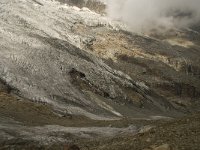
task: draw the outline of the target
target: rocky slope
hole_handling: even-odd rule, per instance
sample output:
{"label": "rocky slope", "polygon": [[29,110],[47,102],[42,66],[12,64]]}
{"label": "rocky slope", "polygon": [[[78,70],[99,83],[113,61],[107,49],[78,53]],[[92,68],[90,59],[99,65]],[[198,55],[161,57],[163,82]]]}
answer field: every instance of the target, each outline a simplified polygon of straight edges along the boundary
{"label": "rocky slope", "polygon": [[[0,105],[1,118],[0,127],[4,139],[11,139],[20,136],[29,141],[34,133],[43,139],[43,143],[49,140],[56,141],[55,135],[48,139],[46,135],[59,132],[65,132],[68,128],[61,127],[57,130],[52,127],[39,127],[43,125],[78,126],[97,126],[102,124],[101,120],[108,120],[102,126],[110,125],[109,121],[123,119],[140,119],[144,120],[173,117],[181,116],[188,113],[198,111],[200,96],[200,30],[197,25],[189,29],[174,29],[166,33],[158,33],[153,31],[147,34],[140,34],[132,33],[127,25],[110,19],[104,14],[105,4],[98,1],[81,1],[60,0],[56,1],[46,0],[1,0],[0,31]],[[128,130],[127,128],[121,129],[105,128],[105,131],[112,130],[111,136]],[[92,134],[102,135],[101,128],[95,129],[86,135],[86,137]],[[87,132],[87,129],[76,129],[78,133]],[[38,129],[44,130],[43,135],[35,132]],[[15,131],[17,128],[21,129],[10,135],[10,131]],[[135,128],[131,128],[131,132],[136,132]],[[28,134],[20,134],[21,130]],[[35,129],[28,126],[36,126]],[[69,135],[73,132],[67,132]]]}
{"label": "rocky slope", "polygon": [[[124,28],[123,24],[113,22],[108,19],[85,8],[81,9],[46,0],[35,2],[37,1],[28,0],[30,1],[2,1],[2,5],[1,26],[1,71],[0,69],[1,80],[13,88],[12,92],[37,102],[47,103],[54,106],[56,110],[69,114],[84,115],[93,119],[113,119],[124,116],[144,117],[146,109],[148,114],[174,110],[173,106],[164,98],[155,93],[142,81],[135,79],[124,73],[120,69],[107,65],[100,57],[107,59],[119,59],[119,63],[123,62],[119,58],[124,56],[131,57],[126,60],[126,64],[135,52],[140,56],[144,52],[134,51],[131,49],[134,43],[130,41],[130,38],[138,42],[142,39],[148,41],[150,39],[135,35],[135,38],[123,31],[116,31]],[[122,42],[128,42],[128,39],[132,44],[127,43],[129,47],[122,49]],[[119,42],[118,39],[123,35],[125,39]],[[105,33],[110,34],[110,38],[117,41],[112,41]],[[154,57],[147,53],[147,57]],[[162,56],[158,56],[162,60]],[[164,47],[166,45],[160,44]],[[154,111],[147,111],[150,109]]]}
{"label": "rocky slope", "polygon": [[83,144],[81,148],[84,150],[97,150],[95,149],[102,150],[122,150],[120,149],[127,150],[181,150],[189,150],[187,149],[195,150],[199,150],[199,142],[200,130],[199,126],[200,122],[200,117],[199,112],[198,114],[189,116],[189,117],[180,118],[180,119],[167,122],[162,122],[156,123],[156,128],[155,126],[150,127],[148,126],[142,130],[138,134],[134,135],[126,136],[120,136],[110,139],[103,139],[94,141],[90,141]]}

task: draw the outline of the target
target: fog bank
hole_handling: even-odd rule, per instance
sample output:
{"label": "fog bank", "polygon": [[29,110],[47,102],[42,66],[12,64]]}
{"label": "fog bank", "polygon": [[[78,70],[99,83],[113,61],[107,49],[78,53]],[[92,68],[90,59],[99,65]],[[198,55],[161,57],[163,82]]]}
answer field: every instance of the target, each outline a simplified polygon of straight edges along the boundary
{"label": "fog bank", "polygon": [[143,32],[148,31],[154,29],[168,29],[176,27],[177,28],[184,28],[192,25],[195,24],[200,21],[200,0],[107,0],[107,11],[108,15],[114,19],[121,20],[131,25],[132,29],[135,31]]}

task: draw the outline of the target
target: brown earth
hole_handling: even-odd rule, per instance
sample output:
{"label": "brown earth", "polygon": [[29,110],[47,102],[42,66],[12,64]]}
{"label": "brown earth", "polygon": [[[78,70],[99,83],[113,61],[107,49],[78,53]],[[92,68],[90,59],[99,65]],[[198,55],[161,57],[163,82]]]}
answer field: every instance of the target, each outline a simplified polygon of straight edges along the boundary
{"label": "brown earth", "polygon": [[142,126],[154,121],[128,119],[128,118],[121,119],[124,121],[119,120],[113,121],[102,121],[92,120],[83,116],[77,116],[63,115],[57,114],[55,110],[49,105],[40,103],[36,103],[32,101],[25,99],[20,98],[10,94],[3,91],[1,91],[0,94],[0,117],[6,117],[11,118],[28,126],[33,126],[54,125],[59,125],[69,127],[71,126],[76,127],[82,127],[95,126],[99,127],[110,126],[108,125],[115,127],[126,127],[131,124],[136,124],[140,126]]}
{"label": "brown earth", "polygon": [[83,144],[82,143],[83,150],[87,150],[87,148],[90,150],[158,150],[158,147],[166,147],[161,150],[199,150],[200,148],[200,113],[192,115],[191,116],[166,122],[159,122],[155,124],[153,124],[157,126],[146,132],[136,134],[138,135],[132,136],[120,137],[116,137],[112,139],[106,139],[94,141],[87,142]]}

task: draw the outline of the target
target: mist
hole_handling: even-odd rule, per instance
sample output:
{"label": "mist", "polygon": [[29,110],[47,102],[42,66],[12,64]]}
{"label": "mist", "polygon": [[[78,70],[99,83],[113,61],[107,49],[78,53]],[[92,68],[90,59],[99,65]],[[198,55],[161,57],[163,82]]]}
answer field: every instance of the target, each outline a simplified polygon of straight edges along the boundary
{"label": "mist", "polygon": [[132,29],[133,30],[139,32],[145,32],[153,30],[167,31],[168,29],[175,28],[186,28],[196,24],[200,21],[200,0],[107,0],[107,12],[108,16],[116,20],[120,20],[128,24],[129,24]]}

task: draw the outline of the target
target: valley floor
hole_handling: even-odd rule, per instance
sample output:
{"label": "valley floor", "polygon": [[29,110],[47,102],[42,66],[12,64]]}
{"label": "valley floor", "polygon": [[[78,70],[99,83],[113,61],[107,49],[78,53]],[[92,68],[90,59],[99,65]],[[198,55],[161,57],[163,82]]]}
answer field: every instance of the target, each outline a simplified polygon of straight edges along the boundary
{"label": "valley floor", "polygon": [[[4,92],[0,92],[0,106],[1,128],[2,130],[2,124],[8,123],[8,131],[5,127],[1,133],[7,133],[13,136],[17,133],[8,133],[11,132],[9,125],[14,126],[16,123],[10,123],[11,120],[16,121],[18,125],[22,125],[28,128],[27,132],[33,128],[41,127],[41,130],[47,130],[46,126],[51,125],[60,125],[60,131],[63,135],[54,132],[54,140],[57,135],[57,140],[64,135],[70,142],[57,142],[60,144],[52,144],[41,145],[37,140],[25,139],[22,136],[16,135],[17,138],[3,139],[3,134],[1,134],[0,141],[0,149],[43,149],[54,149],[52,150],[63,149],[69,144],[76,144],[82,150],[152,150],[158,150],[159,148],[163,148],[163,150],[184,150],[196,150],[200,149],[200,113],[198,113],[177,119],[159,120],[140,120],[128,119],[128,118],[116,121],[93,121],[87,118],[70,116],[59,116],[53,112],[48,105],[40,104],[36,104],[32,102],[15,97]],[[83,138],[80,134],[84,132],[89,135],[101,132],[97,130],[102,130],[102,133],[110,132],[111,136],[95,138],[95,140],[91,138]],[[69,126],[80,127],[84,127],[87,129],[91,130],[91,133],[86,130],[82,131],[76,131],[75,135],[68,133],[64,133],[63,127],[66,127],[66,130],[72,130]],[[116,130],[121,129],[118,134]],[[116,131],[117,135],[111,133]],[[131,125],[134,130],[130,129]],[[97,127],[94,131],[93,127]],[[8,117],[10,120],[6,120]],[[53,134],[53,131],[49,133]]]}
{"label": "valley floor", "polygon": [[[94,141],[86,143],[87,147],[92,150],[199,150],[200,148],[200,114],[198,113],[199,114],[191,115],[191,116],[166,122],[160,122],[153,125],[157,125],[156,126],[148,131],[147,132],[139,133],[133,136],[119,137],[114,138],[110,139],[106,139],[97,141],[94,142]],[[82,148],[86,150],[88,149],[86,148]]]}

